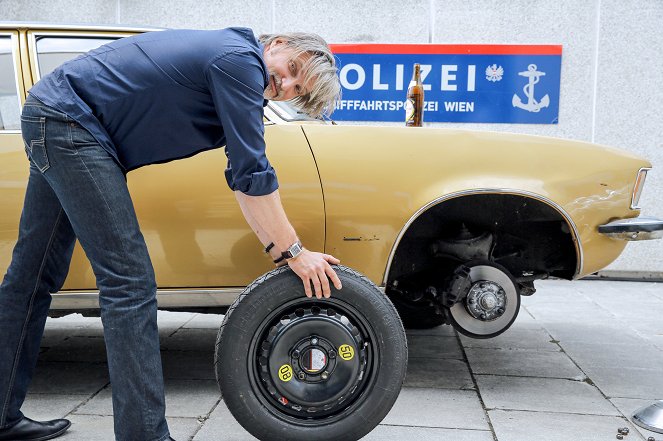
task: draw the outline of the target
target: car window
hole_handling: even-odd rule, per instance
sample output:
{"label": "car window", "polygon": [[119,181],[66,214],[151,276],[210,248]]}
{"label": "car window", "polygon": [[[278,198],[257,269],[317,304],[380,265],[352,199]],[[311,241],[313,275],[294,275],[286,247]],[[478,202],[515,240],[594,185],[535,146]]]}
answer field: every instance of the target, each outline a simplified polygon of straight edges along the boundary
{"label": "car window", "polygon": [[18,93],[17,78],[14,62],[15,58],[13,52],[11,35],[0,35],[0,130],[16,130],[20,129],[20,101]]}
{"label": "car window", "polygon": [[38,68],[39,76],[42,77],[50,72],[65,62],[102,45],[117,39],[108,37],[103,38],[95,37],[84,37],[46,36],[37,36],[36,43]]}

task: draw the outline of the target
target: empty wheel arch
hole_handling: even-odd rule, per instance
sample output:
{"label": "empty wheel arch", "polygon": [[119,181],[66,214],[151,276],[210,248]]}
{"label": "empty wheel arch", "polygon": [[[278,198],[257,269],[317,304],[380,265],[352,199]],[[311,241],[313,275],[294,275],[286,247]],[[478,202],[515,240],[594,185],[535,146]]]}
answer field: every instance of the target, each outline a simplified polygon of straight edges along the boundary
{"label": "empty wheel arch", "polygon": [[398,309],[406,327],[430,327],[450,322],[443,306],[449,304],[448,291],[454,272],[459,265],[478,260],[494,263],[506,269],[517,283],[521,295],[528,295],[534,292],[533,280],[551,277],[570,279],[581,269],[575,226],[553,203],[526,194],[501,194],[482,192],[453,197],[430,206],[411,221],[395,247],[385,280],[386,291]]}

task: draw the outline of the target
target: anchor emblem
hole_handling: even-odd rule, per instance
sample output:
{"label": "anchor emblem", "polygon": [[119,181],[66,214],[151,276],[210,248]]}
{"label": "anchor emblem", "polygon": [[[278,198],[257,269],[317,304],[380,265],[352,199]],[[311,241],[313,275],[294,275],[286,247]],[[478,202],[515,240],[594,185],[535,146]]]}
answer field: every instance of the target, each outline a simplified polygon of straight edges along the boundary
{"label": "anchor emblem", "polygon": [[537,66],[534,64],[530,64],[527,71],[519,72],[518,75],[527,77],[529,81],[528,84],[523,87],[523,91],[527,97],[527,103],[523,103],[518,95],[514,93],[512,100],[512,105],[530,112],[539,112],[541,109],[549,106],[550,102],[549,96],[547,94],[538,102],[534,97],[534,85],[540,81],[540,77],[545,75],[545,73],[537,70]]}

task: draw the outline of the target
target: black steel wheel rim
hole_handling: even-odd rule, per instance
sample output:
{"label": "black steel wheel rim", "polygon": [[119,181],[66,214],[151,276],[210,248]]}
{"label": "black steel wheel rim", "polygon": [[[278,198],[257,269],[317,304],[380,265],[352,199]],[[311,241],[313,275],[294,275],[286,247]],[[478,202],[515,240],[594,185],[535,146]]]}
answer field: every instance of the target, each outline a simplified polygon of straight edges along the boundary
{"label": "black steel wheel rim", "polygon": [[353,306],[337,298],[326,299],[322,301],[303,297],[286,303],[270,313],[263,321],[252,337],[249,347],[247,366],[249,382],[254,393],[268,411],[278,418],[294,424],[309,426],[332,423],[342,419],[364,402],[372,389],[378,373],[380,354],[373,328],[366,318]]}

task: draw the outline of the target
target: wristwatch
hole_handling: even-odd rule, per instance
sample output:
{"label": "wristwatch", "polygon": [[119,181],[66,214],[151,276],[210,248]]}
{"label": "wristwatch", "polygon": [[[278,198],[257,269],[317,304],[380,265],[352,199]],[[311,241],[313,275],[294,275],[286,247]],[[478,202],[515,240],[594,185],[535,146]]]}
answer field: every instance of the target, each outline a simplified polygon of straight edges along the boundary
{"label": "wristwatch", "polygon": [[298,240],[293,244],[285,251],[281,254],[284,259],[291,259],[297,257],[303,250],[302,243]]}

